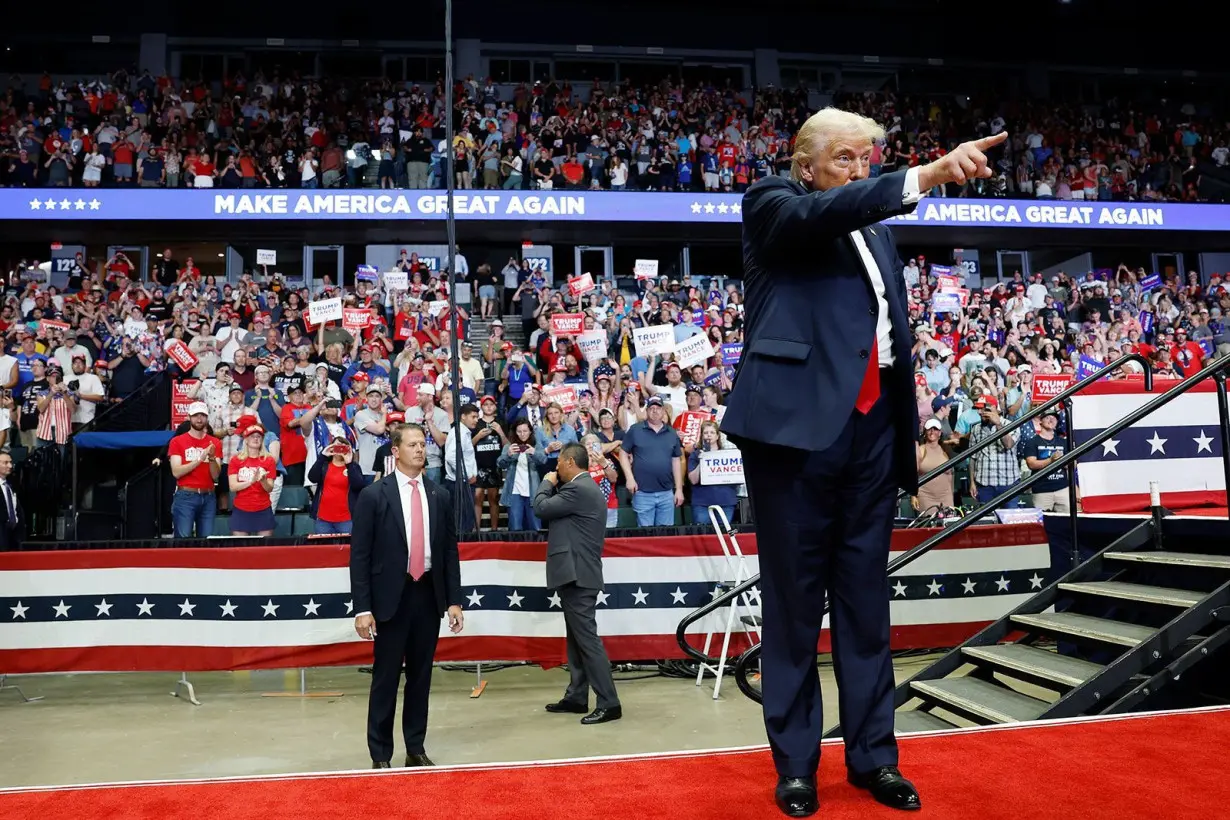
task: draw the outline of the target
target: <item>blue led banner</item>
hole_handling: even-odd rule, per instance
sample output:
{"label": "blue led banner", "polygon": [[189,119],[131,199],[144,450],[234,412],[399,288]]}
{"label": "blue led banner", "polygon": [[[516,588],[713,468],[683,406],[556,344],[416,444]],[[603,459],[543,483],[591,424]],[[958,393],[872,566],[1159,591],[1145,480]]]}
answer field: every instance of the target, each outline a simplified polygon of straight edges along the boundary
{"label": "blue led banner", "polygon": [[[444,219],[447,195],[434,191],[320,191],[304,190],[264,192],[205,190],[0,189],[0,219],[37,220],[349,220],[368,221]],[[1212,231],[1230,228],[1230,205],[946,199],[927,199],[911,214],[888,221],[905,225],[956,227],[1022,227]],[[613,192],[482,192],[459,192],[455,198],[457,214],[463,220],[707,223],[738,223],[741,219],[741,195]]]}

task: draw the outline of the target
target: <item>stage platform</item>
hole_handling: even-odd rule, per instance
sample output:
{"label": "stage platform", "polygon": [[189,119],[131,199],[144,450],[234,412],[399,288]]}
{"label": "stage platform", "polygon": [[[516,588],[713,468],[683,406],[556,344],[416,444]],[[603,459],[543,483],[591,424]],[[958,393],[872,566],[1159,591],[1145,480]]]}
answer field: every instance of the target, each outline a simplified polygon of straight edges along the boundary
{"label": "stage platform", "polygon": [[[758,746],[697,752],[402,770],[215,779],[180,782],[107,783],[76,787],[0,791],[0,816],[47,820],[76,820],[83,817],[160,818],[207,817],[310,820],[354,816],[512,820],[571,820],[600,817],[606,820],[741,820],[779,816],[773,802],[774,771],[767,747]],[[1230,797],[1230,782],[1211,771],[1209,762],[1230,731],[1230,709],[1223,708],[975,729],[901,738],[902,769],[920,788],[925,815],[946,820],[1005,820],[1203,818],[1223,816]],[[901,817],[846,783],[839,740],[825,745],[820,774],[821,818]]]}

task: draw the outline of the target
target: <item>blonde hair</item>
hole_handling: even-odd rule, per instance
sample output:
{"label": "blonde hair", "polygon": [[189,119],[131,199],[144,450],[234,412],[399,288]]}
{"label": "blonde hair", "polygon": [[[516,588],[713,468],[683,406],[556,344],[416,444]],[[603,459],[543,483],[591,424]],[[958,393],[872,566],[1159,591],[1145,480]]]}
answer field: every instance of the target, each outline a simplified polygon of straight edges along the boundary
{"label": "blonde hair", "polygon": [[833,107],[827,107],[810,116],[799,129],[795,141],[791,167],[791,177],[796,181],[803,181],[802,170],[809,166],[813,157],[824,152],[832,139],[842,137],[853,137],[871,144],[885,138],[884,128],[870,118],[856,113]]}

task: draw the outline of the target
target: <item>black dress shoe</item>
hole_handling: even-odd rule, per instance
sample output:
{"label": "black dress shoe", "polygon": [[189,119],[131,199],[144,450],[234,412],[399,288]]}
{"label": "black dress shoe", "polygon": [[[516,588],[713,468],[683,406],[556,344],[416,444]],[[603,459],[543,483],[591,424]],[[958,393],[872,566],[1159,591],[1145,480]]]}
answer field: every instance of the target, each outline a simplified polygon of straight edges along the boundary
{"label": "black dress shoe", "polygon": [[778,808],[786,815],[792,817],[805,817],[815,814],[819,808],[815,776],[799,778],[781,776],[775,791],[775,798]]}
{"label": "black dress shoe", "polygon": [[372,769],[384,769],[391,768],[390,761],[373,761],[372,765]]}
{"label": "black dress shoe", "polygon": [[426,754],[407,754],[405,762],[405,767],[414,767],[433,766],[435,765]]}
{"label": "black dress shoe", "polygon": [[546,711],[553,713],[566,713],[585,714],[589,711],[587,704],[575,702],[562,698],[559,702],[546,705]]}
{"label": "black dress shoe", "polygon": [[848,781],[857,787],[868,790],[877,801],[892,808],[904,810],[916,810],[921,808],[921,801],[916,788],[911,782],[903,777],[896,766],[885,766],[862,774],[848,772]]}
{"label": "black dress shoe", "polygon": [[597,708],[591,713],[580,719],[580,723],[584,725],[593,725],[618,720],[622,718],[622,709],[620,705],[608,708]]}

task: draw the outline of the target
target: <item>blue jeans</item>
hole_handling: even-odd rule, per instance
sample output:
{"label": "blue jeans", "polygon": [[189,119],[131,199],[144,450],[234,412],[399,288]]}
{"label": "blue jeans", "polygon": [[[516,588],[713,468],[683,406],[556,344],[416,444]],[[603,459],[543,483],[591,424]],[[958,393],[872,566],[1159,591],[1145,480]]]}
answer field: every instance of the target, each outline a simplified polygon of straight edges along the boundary
{"label": "blue jeans", "polygon": [[607,508],[607,512],[606,527],[609,529],[618,527],[618,509]]}
{"label": "blue jeans", "polygon": [[632,506],[637,516],[638,526],[642,527],[663,526],[673,526],[675,522],[675,514],[674,493],[670,491],[651,492],[639,491],[632,496]]}
{"label": "blue jeans", "polygon": [[216,515],[216,497],[214,493],[197,493],[178,489],[174,495],[171,510],[174,537],[178,539],[194,537],[194,527],[197,538],[206,538],[213,535],[213,528]]}
{"label": "blue jeans", "polygon": [[[712,524],[709,514],[708,506],[692,505],[692,524],[710,527]],[[728,521],[733,527],[734,521],[734,506],[721,505]]]}
{"label": "blue jeans", "polygon": [[534,513],[532,503],[532,497],[526,496],[519,496],[514,494],[508,507],[509,525],[509,531],[536,531],[542,529],[541,524]]}
{"label": "blue jeans", "polygon": [[349,535],[352,531],[352,521],[336,522],[330,522],[317,519],[316,522],[315,534],[320,535],[335,535],[344,534]]}
{"label": "blue jeans", "polygon": [[[976,499],[979,505],[987,503],[1011,488],[1009,486],[993,487],[984,487],[980,485],[977,489]],[[1007,503],[1002,506],[1005,508],[1020,507],[1022,499],[1018,496],[1010,499]]]}

